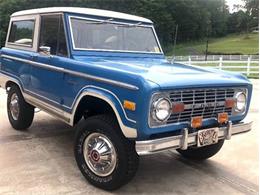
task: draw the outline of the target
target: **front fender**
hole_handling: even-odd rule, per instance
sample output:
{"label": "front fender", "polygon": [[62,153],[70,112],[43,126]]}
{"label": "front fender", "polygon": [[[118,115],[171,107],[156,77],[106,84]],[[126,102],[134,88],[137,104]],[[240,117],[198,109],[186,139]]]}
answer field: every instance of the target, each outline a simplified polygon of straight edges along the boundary
{"label": "front fender", "polygon": [[76,98],[75,102],[73,104],[73,108],[71,118],[71,125],[73,125],[74,121],[74,116],[76,112],[78,106],[82,98],[86,96],[90,96],[98,98],[103,100],[109,104],[113,110],[117,119],[119,125],[125,137],[130,138],[137,138],[136,122],[128,117],[123,107],[119,98],[112,92],[106,89],[99,87],[90,85],[85,87],[79,92],[79,93]]}

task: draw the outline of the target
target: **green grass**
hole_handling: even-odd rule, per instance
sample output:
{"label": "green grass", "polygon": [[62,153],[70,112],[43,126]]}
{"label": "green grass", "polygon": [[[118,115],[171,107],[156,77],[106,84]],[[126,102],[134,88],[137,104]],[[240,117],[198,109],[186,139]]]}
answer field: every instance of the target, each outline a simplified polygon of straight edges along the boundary
{"label": "green grass", "polygon": [[[259,37],[258,33],[251,33],[247,34],[231,34],[225,37],[221,38],[213,38],[209,40],[209,43],[208,52],[212,54],[245,54],[243,55],[250,54],[255,54],[259,53]],[[206,45],[206,41],[204,40],[205,41],[190,42],[179,44],[176,45],[176,48],[175,55],[203,55],[205,52]],[[166,48],[166,55],[172,55],[173,53],[173,47],[168,47],[170,48]]]}

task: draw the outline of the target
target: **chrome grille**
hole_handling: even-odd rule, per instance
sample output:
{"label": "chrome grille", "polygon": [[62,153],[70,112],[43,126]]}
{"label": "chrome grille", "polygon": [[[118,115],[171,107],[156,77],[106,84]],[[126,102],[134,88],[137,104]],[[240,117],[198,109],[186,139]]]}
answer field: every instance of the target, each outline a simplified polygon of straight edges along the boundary
{"label": "chrome grille", "polygon": [[192,117],[198,116],[202,116],[204,118],[202,119],[215,118],[218,113],[227,112],[230,116],[232,113],[232,108],[225,108],[225,98],[233,98],[235,89],[231,88],[217,88],[215,89],[199,89],[181,90],[177,90],[170,93],[170,98],[172,102],[182,102],[185,104],[185,108],[183,112],[175,114],[173,112],[167,122],[167,123],[190,122]]}

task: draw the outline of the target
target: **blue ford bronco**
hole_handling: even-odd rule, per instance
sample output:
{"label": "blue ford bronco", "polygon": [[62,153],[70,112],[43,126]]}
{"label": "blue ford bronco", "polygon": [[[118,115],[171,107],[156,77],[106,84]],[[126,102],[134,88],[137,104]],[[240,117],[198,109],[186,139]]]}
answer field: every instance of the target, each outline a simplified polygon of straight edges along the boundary
{"label": "blue ford bronco", "polygon": [[246,132],[251,129],[252,122],[243,121],[247,114],[252,93],[252,85],[243,75],[212,69],[201,68],[177,63],[170,63],[166,60],[154,29],[153,24],[149,19],[111,11],[82,8],[56,7],[28,10],[16,12],[11,17],[5,45],[0,51],[0,86],[8,91],[7,108],[9,121],[14,129],[23,130],[29,128],[34,118],[35,107],[45,111],[72,126],[76,128],[74,150],[77,164],[81,172],[91,184],[106,190],[114,190],[125,184],[133,178],[138,168],[139,156],[156,153],[170,149],[176,149],[184,158],[201,160],[206,159],[216,154],[224,144],[224,140],[228,140],[234,135]]}

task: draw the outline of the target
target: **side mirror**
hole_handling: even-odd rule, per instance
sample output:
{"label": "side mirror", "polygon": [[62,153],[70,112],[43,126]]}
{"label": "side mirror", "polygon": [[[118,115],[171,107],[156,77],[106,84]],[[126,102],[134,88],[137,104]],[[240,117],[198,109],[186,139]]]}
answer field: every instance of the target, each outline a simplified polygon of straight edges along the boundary
{"label": "side mirror", "polygon": [[51,53],[51,47],[45,46],[40,46],[39,48],[39,52],[42,54],[50,56],[51,55],[50,51]]}

